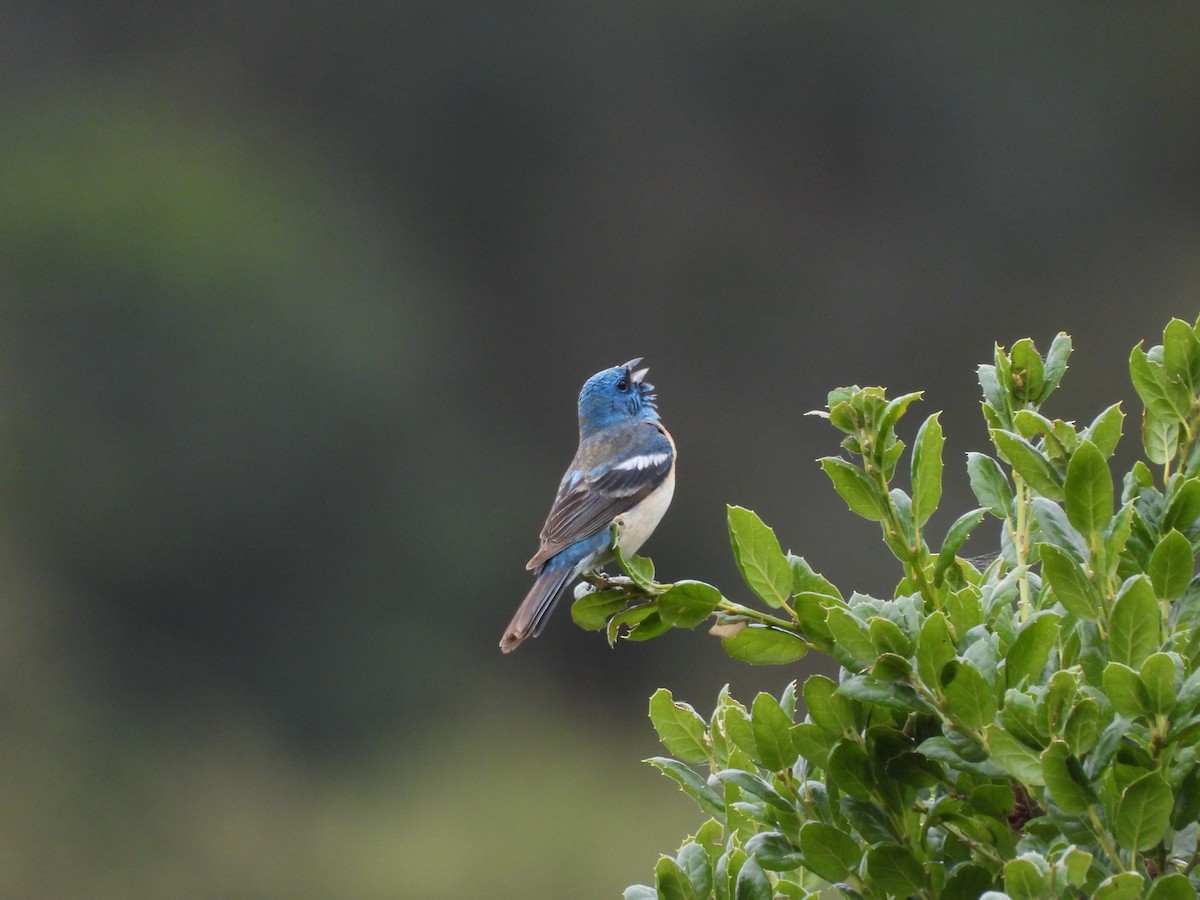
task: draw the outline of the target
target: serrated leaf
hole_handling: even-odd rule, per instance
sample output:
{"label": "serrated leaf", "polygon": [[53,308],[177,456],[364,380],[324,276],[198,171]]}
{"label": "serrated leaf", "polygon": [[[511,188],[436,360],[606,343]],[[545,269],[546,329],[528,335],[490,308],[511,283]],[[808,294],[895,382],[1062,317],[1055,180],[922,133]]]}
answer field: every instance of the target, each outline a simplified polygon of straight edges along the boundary
{"label": "serrated leaf", "polygon": [[[614,541],[614,555],[620,568],[633,581],[636,586],[649,593],[653,593],[655,588],[654,579],[655,569],[653,561],[648,557],[633,555],[627,556],[623,555],[618,544]],[[615,535],[618,526],[613,525]]]}
{"label": "serrated leaf", "polygon": [[787,812],[794,812],[794,805],[763,778],[756,774],[748,771],[730,768],[719,771],[716,776],[722,782],[734,785],[745,793],[762,800],[779,810]]}
{"label": "serrated leaf", "polygon": [[703,899],[710,897],[713,887],[712,862],[704,847],[696,841],[689,841],[682,846],[676,857],[676,862],[691,884],[698,896]]}
{"label": "serrated leaf", "polygon": [[1144,413],[1141,431],[1144,450],[1147,458],[1157,465],[1165,465],[1172,461],[1178,450],[1180,427],[1179,422],[1171,418],[1165,418],[1148,409]]}
{"label": "serrated leaf", "polygon": [[871,521],[881,521],[883,517],[883,508],[877,487],[860,468],[839,457],[823,457],[819,462],[831,481],[835,490],[847,504],[849,509],[858,515]]}
{"label": "serrated leaf", "polygon": [[842,594],[834,584],[823,576],[815,572],[804,558],[788,554],[787,560],[791,569],[793,581],[792,586],[793,596],[808,593],[835,598],[842,602]]}
{"label": "serrated leaf", "polygon": [[786,631],[772,627],[757,625],[749,625],[734,636],[722,639],[722,647],[731,658],[757,665],[778,665],[793,662],[801,658],[807,653],[808,645],[798,636]]}
{"label": "serrated leaf", "polygon": [[751,711],[751,722],[754,733],[759,758],[766,769],[773,771],[781,771],[792,766],[796,760],[797,752],[791,738],[791,728],[794,722],[782,709],[776,699],[768,693],[760,692],[755,698]]}
{"label": "serrated leaf", "polygon": [[1168,714],[1177,702],[1176,682],[1177,670],[1175,662],[1168,653],[1157,652],[1148,657],[1142,665],[1139,677],[1145,689],[1149,705],[1148,712],[1156,714]]}
{"label": "serrated leaf", "polygon": [[792,571],[773,531],[752,511],[736,506],[728,506],[728,526],[736,562],[741,573],[748,586],[769,606],[777,608],[785,602],[792,593]]}
{"label": "serrated leaf", "polygon": [[1062,478],[1043,453],[1017,434],[1004,430],[997,429],[992,431],[992,440],[1001,454],[1026,483],[1042,496],[1055,501],[1062,501],[1064,496]]}
{"label": "serrated leaf", "polygon": [[850,699],[837,693],[838,685],[830,679],[822,675],[814,675],[806,679],[802,691],[808,714],[814,724],[827,734],[839,738],[857,733],[858,729],[854,705]]}
{"label": "serrated leaf", "polygon": [[1044,543],[1038,545],[1042,564],[1042,570],[1056,598],[1070,613],[1083,620],[1094,620],[1098,614],[1100,596],[1080,564],[1070,555],[1054,544]]}
{"label": "serrated leaf", "polygon": [[1136,669],[1159,647],[1159,610],[1152,585],[1146,576],[1140,575],[1127,580],[1118,594],[1110,617],[1109,630],[1111,659]]}
{"label": "serrated leaf", "polygon": [[1012,900],[1042,900],[1050,896],[1047,872],[1044,872],[1027,857],[1019,857],[1006,862],[1003,872],[1005,894]]}
{"label": "serrated leaf", "polygon": [[835,645],[834,650],[840,661],[848,667],[868,668],[874,660],[876,655],[875,648],[865,624],[852,614],[839,607],[832,607],[827,610],[826,623],[833,637]]}
{"label": "serrated leaf", "polygon": [[673,858],[664,856],[659,859],[655,869],[655,884],[658,897],[662,900],[700,900],[699,896],[686,875]]}
{"label": "serrated leaf", "polygon": [[898,844],[883,844],[870,847],[866,857],[866,870],[868,878],[880,889],[891,895],[899,897],[908,897],[915,894],[923,894],[926,886],[925,872],[921,865],[908,849]]}
{"label": "serrated leaf", "polygon": [[1141,898],[1144,885],[1144,878],[1136,872],[1123,872],[1111,876],[1103,880],[1091,896],[1091,900],[1137,900]]}
{"label": "serrated leaf", "polygon": [[1143,683],[1136,672],[1128,666],[1117,662],[1111,662],[1104,668],[1103,687],[1109,701],[1118,714],[1131,719],[1151,713],[1151,701]]}
{"label": "serrated leaf", "polygon": [[998,766],[1023,783],[1032,786],[1040,786],[1045,784],[1040,759],[1036,753],[998,725],[992,724],[984,729],[985,742],[992,759]]}
{"label": "serrated leaf", "polygon": [[862,857],[862,846],[848,834],[832,826],[816,821],[809,821],[802,826],[799,832],[800,847],[804,857],[805,866],[820,877],[832,883],[844,882],[857,869]]}
{"label": "serrated leaf", "polygon": [[871,774],[870,765],[865,750],[853,740],[845,739],[835,744],[829,756],[827,771],[831,780],[844,794],[857,800],[868,801],[874,799],[875,785]]}
{"label": "serrated leaf", "polygon": [[590,592],[575,600],[571,607],[573,619],[577,625],[585,630],[594,631],[604,630],[609,618],[624,609],[627,601],[626,592],[617,589]]}
{"label": "serrated leaf", "polygon": [[877,705],[905,712],[916,712],[931,714],[936,711],[926,700],[911,687],[905,684],[893,683],[884,683],[869,675],[860,674],[845,678],[838,688],[838,692],[847,697],[869,705]]}
{"label": "serrated leaf", "polygon": [[949,625],[944,614],[939,611],[926,618],[919,635],[916,659],[918,675],[927,687],[935,691],[941,691],[941,672],[944,666],[955,658],[957,654]]}
{"label": "serrated leaf", "polygon": [[1089,554],[1088,547],[1081,534],[1070,524],[1064,511],[1058,504],[1043,497],[1034,497],[1031,506],[1032,516],[1038,541],[1052,543],[1071,553],[1078,560],[1088,559]]}
{"label": "serrated leaf", "polygon": [[626,627],[631,630],[652,616],[657,617],[657,604],[655,600],[630,607],[616,614],[609,619],[606,630],[609,644],[614,645],[620,633],[621,627]]}
{"label": "serrated leaf", "polygon": [[1031,339],[1023,338],[1015,343],[1010,351],[1011,369],[1015,390],[1015,396],[1023,402],[1037,403],[1045,386],[1043,361]]}
{"label": "serrated leaf", "polygon": [[1169,826],[1173,799],[1171,789],[1161,775],[1156,772],[1151,772],[1130,784],[1123,792],[1117,807],[1113,830],[1118,843],[1123,849],[1139,852],[1149,850],[1162,840]]}
{"label": "serrated leaf", "polygon": [[674,627],[685,628],[694,628],[711,616],[716,606],[722,601],[722,596],[716,588],[703,582],[686,580],[677,582],[658,598],[659,614],[663,621]]}
{"label": "serrated leaf", "polygon": [[697,764],[707,762],[710,756],[710,751],[706,736],[706,722],[689,704],[674,702],[671,692],[661,687],[651,696],[649,704],[649,715],[660,740],[669,752],[685,762]]}
{"label": "serrated leaf", "polygon": [[1047,353],[1044,364],[1044,386],[1042,392],[1037,401],[1039,404],[1045,401],[1051,392],[1058,387],[1067,368],[1068,360],[1072,350],[1072,341],[1069,335],[1064,332],[1060,332],[1055,336]]}
{"label": "serrated leaf", "polygon": [[1191,545],[1187,538],[1177,530],[1172,530],[1161,539],[1151,555],[1148,571],[1155,593],[1160,599],[1173,600],[1181,596],[1186,591],[1192,580],[1195,568],[1195,559]]}
{"label": "serrated leaf", "polygon": [[1173,318],[1164,329],[1162,363],[1167,376],[1180,383],[1190,392],[1200,386],[1200,341],[1192,327],[1178,318]]}
{"label": "serrated leaf", "polygon": [[745,849],[765,870],[781,872],[795,870],[805,863],[799,852],[787,839],[783,834],[773,831],[755,833],[746,843]]}
{"label": "serrated leaf", "polygon": [[643,761],[653,766],[680,785],[681,789],[695,800],[704,812],[710,815],[723,817],[725,813],[725,805],[723,801],[696,772],[683,763],[667,757],[653,757]]}
{"label": "serrated leaf", "polygon": [[1133,350],[1130,357],[1130,373],[1135,389],[1149,412],[1159,419],[1168,422],[1186,422],[1191,403],[1190,391],[1181,381],[1172,378],[1161,363],[1151,361],[1139,343]]}
{"label": "serrated leaf", "polygon": [[1050,658],[1051,649],[1056,645],[1059,635],[1060,617],[1051,612],[1043,610],[1035,613],[1020,627],[1016,639],[1010,647],[1006,659],[1006,680],[1009,688],[1017,687],[1026,678],[1034,678],[1042,672]]}
{"label": "serrated leaf", "polygon": [[913,448],[911,476],[912,480],[912,513],[917,525],[922,527],[937,508],[941,498],[943,465],[942,454],[945,441],[938,414],[934,414],[925,420],[917,434]]}
{"label": "serrated leaf", "polygon": [[1146,896],[1146,900],[1196,900],[1197,896],[1196,889],[1185,875],[1179,872],[1172,872],[1160,876],[1154,883],[1150,891]]}
{"label": "serrated leaf", "polygon": [[1047,789],[1056,804],[1069,816],[1084,816],[1091,805],[1098,802],[1091,784],[1078,760],[1073,757],[1070,749],[1064,741],[1054,740],[1042,754],[1041,758],[1043,775]]}
{"label": "serrated leaf", "polygon": [[1095,418],[1082,435],[1099,449],[1106,459],[1112,456],[1123,430],[1124,413],[1119,402],[1107,408]]}
{"label": "serrated leaf", "polygon": [[954,565],[958,552],[976,526],[980,524],[986,512],[982,507],[963,514],[952,524],[940,550],[936,561],[934,577],[936,583],[941,584],[946,572]]}
{"label": "serrated leaf", "polygon": [[940,674],[942,687],[949,713],[956,721],[969,728],[979,730],[995,719],[995,701],[992,688],[978,669],[966,661],[955,660],[947,664]]}
{"label": "serrated leaf", "polygon": [[1082,534],[1094,534],[1102,531],[1113,516],[1114,493],[1111,474],[1104,456],[1098,448],[1089,441],[1082,441],[1068,461],[1065,485],[1065,505],[1068,521]]}
{"label": "serrated leaf", "polygon": [[734,900],[772,900],[773,892],[770,881],[763,870],[753,857],[748,857],[742,865],[737,875]]}

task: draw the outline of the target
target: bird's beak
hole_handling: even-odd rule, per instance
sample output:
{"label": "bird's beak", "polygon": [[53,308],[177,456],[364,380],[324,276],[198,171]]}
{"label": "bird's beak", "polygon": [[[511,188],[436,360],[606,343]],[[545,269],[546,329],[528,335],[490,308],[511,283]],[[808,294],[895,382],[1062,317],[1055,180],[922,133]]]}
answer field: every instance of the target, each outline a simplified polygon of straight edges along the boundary
{"label": "bird's beak", "polygon": [[648,366],[635,371],[633,368],[643,361],[643,357],[638,357],[626,362],[622,367],[631,373],[630,377],[632,382],[641,384],[649,370]]}

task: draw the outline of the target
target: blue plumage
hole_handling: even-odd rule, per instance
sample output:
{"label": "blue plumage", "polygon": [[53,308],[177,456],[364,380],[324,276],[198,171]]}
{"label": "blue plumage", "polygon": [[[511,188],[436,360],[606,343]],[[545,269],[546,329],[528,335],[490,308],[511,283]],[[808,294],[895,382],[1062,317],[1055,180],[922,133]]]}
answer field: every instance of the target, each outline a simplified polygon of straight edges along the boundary
{"label": "blue plumage", "polygon": [[535,582],[500,641],[501,650],[508,653],[528,637],[537,636],[558,600],[580,575],[612,559],[611,526],[619,521],[619,546],[625,555],[634,553],[654,530],[669,505],[674,490],[676,453],[673,440],[659,421],[653,386],[643,382],[647,369],[636,370],[640,357],[622,365],[601,371],[585,382],[578,402],[580,441],[576,454],[562,481],[541,535],[541,545],[526,567],[536,572]]}

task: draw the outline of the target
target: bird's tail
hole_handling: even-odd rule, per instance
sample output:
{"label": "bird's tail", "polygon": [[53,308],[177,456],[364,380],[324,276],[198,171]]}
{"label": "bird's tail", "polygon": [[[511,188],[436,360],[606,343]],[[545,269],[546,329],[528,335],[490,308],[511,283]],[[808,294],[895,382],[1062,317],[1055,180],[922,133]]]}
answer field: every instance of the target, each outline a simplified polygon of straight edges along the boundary
{"label": "bird's tail", "polygon": [[576,569],[570,565],[555,565],[552,559],[539,573],[537,579],[507,628],[499,646],[503,653],[509,653],[529,637],[535,637],[541,632],[547,618],[573,578]]}

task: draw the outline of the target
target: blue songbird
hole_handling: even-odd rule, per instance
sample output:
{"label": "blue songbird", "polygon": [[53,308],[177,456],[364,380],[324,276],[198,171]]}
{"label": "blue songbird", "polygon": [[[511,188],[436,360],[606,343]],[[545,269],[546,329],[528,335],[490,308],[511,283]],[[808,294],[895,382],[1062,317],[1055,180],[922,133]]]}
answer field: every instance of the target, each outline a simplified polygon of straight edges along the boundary
{"label": "blue songbird", "polygon": [[617,525],[619,548],[625,557],[636,552],[651,534],[668,508],[674,491],[676,452],[674,441],[659,420],[653,386],[643,381],[648,369],[635,369],[642,360],[638,358],[602,371],[588,379],[579,396],[578,409],[580,441],[574,458],[564,476],[540,536],[541,545],[526,567],[536,573],[536,580],[499,642],[502,652],[510,652],[527,638],[539,635],[552,609],[580,575],[611,560],[613,525]]}

